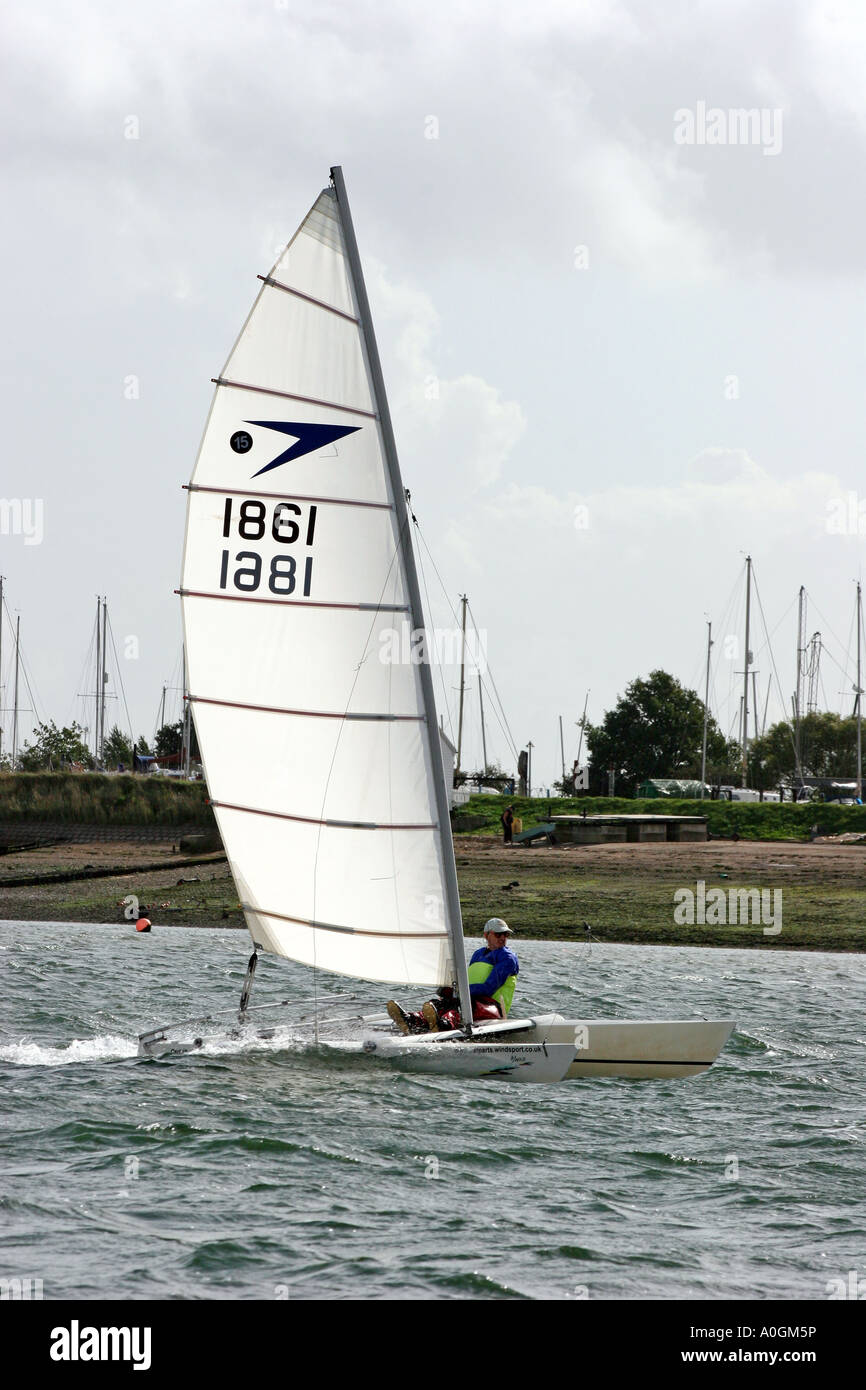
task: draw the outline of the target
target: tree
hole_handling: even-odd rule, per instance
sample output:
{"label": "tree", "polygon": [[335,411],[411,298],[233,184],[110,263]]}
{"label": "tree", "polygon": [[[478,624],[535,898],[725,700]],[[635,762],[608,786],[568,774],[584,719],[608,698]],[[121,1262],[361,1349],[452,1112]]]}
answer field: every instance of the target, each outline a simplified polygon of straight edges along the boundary
{"label": "tree", "polygon": [[127,737],[121,732],[119,728],[115,725],[105,740],[104,745],[104,763],[107,768],[112,768],[122,763],[127,769],[131,769],[132,761],[132,747]]}
{"label": "tree", "polygon": [[[856,775],[856,741],[857,721],[853,718],[844,719],[835,714],[814,712],[805,716],[801,723],[801,764],[803,775],[853,781]],[[774,724],[761,738],[753,740],[748,751],[750,777],[759,789],[794,780],[797,774],[793,728],[787,721]]]}
{"label": "tree", "polygon": [[501,793],[510,780],[508,776],[498,764],[488,762],[483,770],[467,774],[464,780],[475,784],[479,789],[483,786],[494,788]]}
{"label": "tree", "polygon": [[[183,719],[179,719],[175,724],[164,724],[156,734],[154,749],[155,754],[158,759],[165,759],[172,758],[179,763],[183,745]],[[190,720],[190,730],[191,758],[198,759],[199,755],[194,727]]]}
{"label": "tree", "polygon": [[26,771],[52,770],[58,771],[72,764],[79,764],[88,770],[93,768],[93,759],[84,741],[84,731],[75,721],[71,726],[58,729],[55,721],[46,724],[38,723],[35,728],[33,744],[27,743],[19,755],[18,764],[20,769]]}
{"label": "tree", "polygon": [[[637,678],[630,683],[612,711],[608,711],[600,725],[587,725],[587,742],[592,766],[590,780],[593,792],[607,791],[607,771],[613,767],[617,784],[625,782],[630,795],[640,782],[652,777],[693,778],[700,775],[704,714],[704,705],[696,692],[686,689],[672,675],[657,669],[645,679]],[[728,765],[733,751],[711,716],[707,732],[707,764]]]}

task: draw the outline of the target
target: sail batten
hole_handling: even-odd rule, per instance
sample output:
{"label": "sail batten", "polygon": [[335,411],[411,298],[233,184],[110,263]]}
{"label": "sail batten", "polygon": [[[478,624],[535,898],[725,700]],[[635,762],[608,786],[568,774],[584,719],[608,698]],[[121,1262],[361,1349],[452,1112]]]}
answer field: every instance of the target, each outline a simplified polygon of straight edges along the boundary
{"label": "sail batten", "polygon": [[262,808],[235,804],[211,799],[210,806],[260,816],[266,816],[309,824],[316,824],[333,828],[349,829],[369,831],[383,830],[392,831],[426,831],[438,829],[436,824],[381,823],[353,820],[343,820],[331,817],[326,818],[297,815],[289,812],[268,810]]}
{"label": "sail batten", "polygon": [[[450,831],[437,782],[442,777],[435,706],[430,713],[413,635],[420,624],[407,567],[408,523],[401,485],[387,463],[380,414],[388,414],[371,369],[340,203],[331,188],[325,189],[267,277],[215,385],[214,399],[187,498],[187,529],[181,590],[193,712],[210,797],[251,935],[260,948],[336,973],[396,983],[437,985],[455,980],[453,898],[445,882],[445,840],[450,853]],[[265,421],[261,397],[273,399]]]}
{"label": "sail batten", "polygon": [[352,610],[366,612],[378,612],[404,613],[409,611],[408,605],[385,605],[372,602],[320,602],[316,600],[267,598],[250,595],[230,595],[212,591],[203,591],[180,589],[178,593],[181,597],[211,599],[224,601],[262,603],[272,606],[298,606],[308,608],[323,608]]}
{"label": "sail batten", "polygon": [[271,387],[235,381],[224,378],[213,378],[214,385],[259,393],[296,401],[307,404],[321,406],[330,410],[337,410],[353,414],[360,415],[373,419],[378,418],[374,412],[349,404],[341,404],[304,395],[300,395]]}
{"label": "sail batten", "polygon": [[[245,910],[254,911],[260,916],[319,930],[350,935],[397,940],[402,939],[402,933],[393,931],[369,930],[350,926],[324,922],[320,920],[312,921],[282,913],[271,911],[265,908],[242,903],[241,907]],[[413,934],[414,939],[445,939],[448,934],[443,930],[417,932]]]}
{"label": "sail batten", "polygon": [[296,502],[309,502],[324,505],[370,508],[393,511],[393,505],[385,502],[373,502],[348,498],[302,495],[295,492],[274,492],[235,488],[222,488],[193,484],[186,484],[184,489],[191,492],[212,493],[224,496],[238,496],[262,499],[272,499]]}
{"label": "sail batten", "polygon": [[187,699],[192,703],[200,703],[236,709],[242,709],[271,714],[309,718],[338,719],[348,721],[424,722],[425,716],[417,714],[397,714],[389,712],[345,712],[290,708],[228,701],[205,696],[188,694]]}
{"label": "sail batten", "polygon": [[357,317],[304,293],[296,288],[283,283],[273,277],[259,275],[258,278],[267,286],[279,289],[295,296],[322,309],[337,315],[354,323],[358,322]]}

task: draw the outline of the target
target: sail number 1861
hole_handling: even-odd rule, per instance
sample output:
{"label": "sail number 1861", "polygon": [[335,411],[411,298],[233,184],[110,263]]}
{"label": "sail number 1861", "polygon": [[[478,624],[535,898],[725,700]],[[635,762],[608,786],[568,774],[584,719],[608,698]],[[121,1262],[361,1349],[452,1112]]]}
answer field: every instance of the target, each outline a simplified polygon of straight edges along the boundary
{"label": "sail number 1861", "polygon": [[[266,535],[279,544],[292,545],[298,542],[307,547],[313,544],[317,514],[317,505],[310,505],[305,519],[303,508],[294,502],[278,501],[270,515],[265,503],[257,499],[245,499],[235,513],[233,497],[227,497],[225,501],[222,535],[229,538],[235,525],[240,540],[261,541]],[[313,556],[308,554],[302,561],[291,554],[279,553],[271,558],[266,578],[269,591],[278,596],[291,595],[300,583],[300,593],[309,597],[311,590]],[[221,555],[219,587],[225,589],[230,586],[245,592],[257,591],[263,579],[263,559],[257,551],[241,550],[232,557],[239,565],[230,571],[230,551],[223,548]]]}

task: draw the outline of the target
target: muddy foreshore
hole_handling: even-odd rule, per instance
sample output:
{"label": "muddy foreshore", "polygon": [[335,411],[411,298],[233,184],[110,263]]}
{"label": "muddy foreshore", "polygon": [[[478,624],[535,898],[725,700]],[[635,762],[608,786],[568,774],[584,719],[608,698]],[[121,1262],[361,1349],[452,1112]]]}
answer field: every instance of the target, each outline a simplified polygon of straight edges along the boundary
{"label": "muddy foreshore", "polygon": [[[457,835],[455,845],[466,934],[476,937],[489,915],[503,916],[523,939],[583,940],[588,925],[596,939],[618,943],[720,946],[866,952],[866,845],[817,841],[813,844],[745,841],[687,844],[579,846],[506,849],[496,838]],[[89,840],[37,847],[0,855],[0,919],[101,923],[124,922],[134,905],[123,901],[134,897],[156,926],[244,927],[235,889],[224,855],[182,853],[176,837],[131,843]],[[676,922],[673,912],[685,889],[695,894],[696,905],[714,889],[723,891],[726,910],[732,889],[770,890],[763,901],[772,908],[772,921]]]}

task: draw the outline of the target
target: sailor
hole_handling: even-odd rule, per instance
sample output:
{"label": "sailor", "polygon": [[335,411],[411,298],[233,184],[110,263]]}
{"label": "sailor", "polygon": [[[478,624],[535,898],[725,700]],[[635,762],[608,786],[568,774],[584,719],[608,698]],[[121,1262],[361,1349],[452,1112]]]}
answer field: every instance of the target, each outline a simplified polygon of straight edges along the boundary
{"label": "sailor", "polygon": [[[517,956],[507,942],[512,930],[502,918],[490,918],[483,928],[485,944],[472,955],[468,970],[473,1021],[490,1021],[507,1017],[513,998],[519,966]],[[403,1034],[448,1030],[460,1027],[459,1002],[449,987],[441,987],[435,1000],[427,1001],[418,1013],[406,1013],[393,999],[387,1003],[387,1013]]]}

